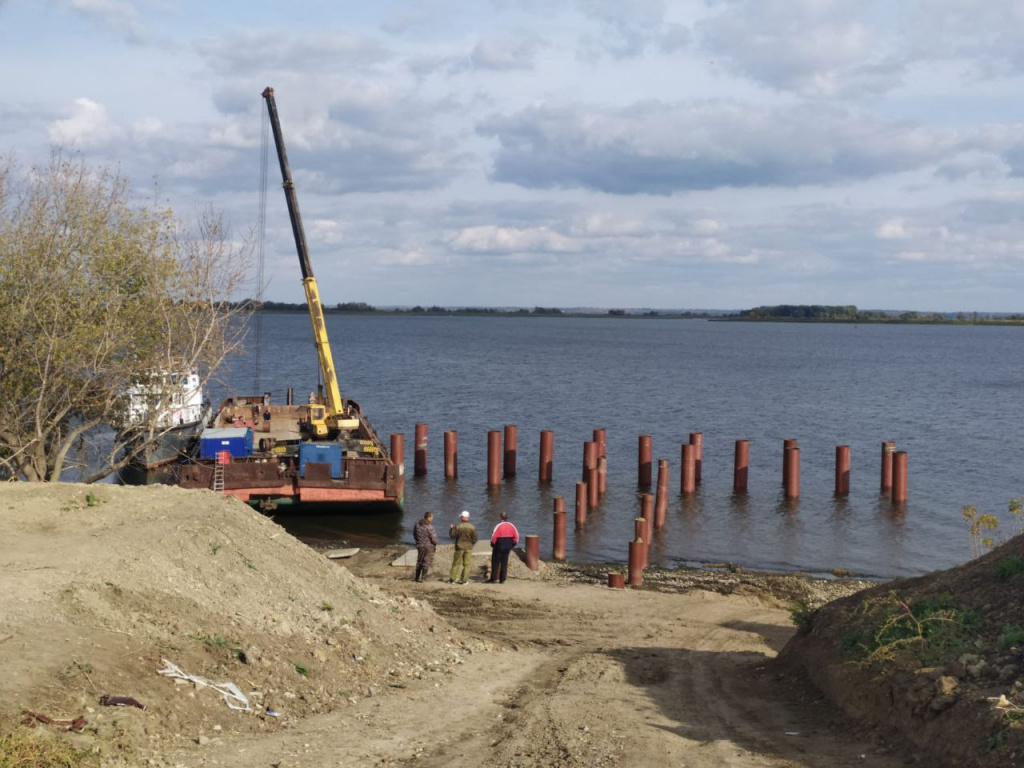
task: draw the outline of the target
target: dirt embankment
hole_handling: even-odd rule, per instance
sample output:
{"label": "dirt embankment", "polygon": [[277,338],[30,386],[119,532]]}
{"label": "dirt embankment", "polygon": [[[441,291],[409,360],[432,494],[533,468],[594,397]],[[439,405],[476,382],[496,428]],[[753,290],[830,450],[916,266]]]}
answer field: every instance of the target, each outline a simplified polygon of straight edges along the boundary
{"label": "dirt embankment", "polygon": [[[772,660],[794,632],[786,602],[797,597],[812,606],[861,585],[742,573],[651,573],[644,590],[608,591],[600,567],[550,566],[539,576],[528,575],[516,561],[506,585],[482,584],[482,557],[468,585],[447,585],[443,551],[430,582],[413,583],[410,568],[392,568],[393,551],[364,551],[343,565],[332,563],[241,503],[208,493],[159,488],[7,485],[0,488],[0,712],[7,727],[24,709],[59,718],[85,717],[85,727],[71,734],[41,724],[34,732],[68,740],[87,754],[81,765],[266,767],[482,765],[521,768],[680,765],[691,767],[902,766],[907,756],[846,718],[800,678],[776,667]],[[233,711],[215,690],[157,675],[166,659],[191,675],[236,684],[251,704],[251,712]],[[148,708],[105,707],[102,695],[133,697]]]}
{"label": "dirt embankment", "polygon": [[801,630],[785,648],[780,661],[813,681],[827,696],[855,718],[911,741],[921,753],[926,764],[941,766],[1024,766],[1024,537],[1017,537],[985,556],[960,567],[914,579],[887,583],[829,604],[802,617]]}
{"label": "dirt embankment", "polygon": [[[0,709],[7,723],[22,717],[21,708],[66,720],[85,715],[87,726],[70,738],[78,748],[103,756],[106,763],[138,765],[139,754],[151,755],[233,733],[272,733],[312,714],[336,710],[419,678],[441,677],[445,668],[484,643],[459,639],[424,600],[391,596],[330,562],[239,502],[206,492],[190,492],[168,487],[135,488],[106,486],[4,484],[0,486]],[[252,715],[234,713],[217,692],[157,675],[165,659],[192,675],[235,683],[251,703]],[[133,697],[149,710],[99,706],[101,695]]]}

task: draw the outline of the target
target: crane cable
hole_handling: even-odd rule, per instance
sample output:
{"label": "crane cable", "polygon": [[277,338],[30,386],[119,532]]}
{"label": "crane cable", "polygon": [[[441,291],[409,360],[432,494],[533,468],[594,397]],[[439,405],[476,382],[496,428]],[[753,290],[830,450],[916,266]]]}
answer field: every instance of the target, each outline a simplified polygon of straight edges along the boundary
{"label": "crane cable", "polygon": [[253,395],[261,394],[260,379],[260,367],[262,308],[264,296],[264,276],[266,221],[269,147],[269,121],[266,109],[261,109],[261,144],[260,177],[257,232],[256,311],[255,315],[253,353],[254,377],[254,388]]}

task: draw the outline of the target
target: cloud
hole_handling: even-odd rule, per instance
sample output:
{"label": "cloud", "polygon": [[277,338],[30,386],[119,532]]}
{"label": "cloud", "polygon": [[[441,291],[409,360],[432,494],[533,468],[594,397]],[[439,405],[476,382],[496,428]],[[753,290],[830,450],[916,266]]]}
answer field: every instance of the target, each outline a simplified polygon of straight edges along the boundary
{"label": "cloud", "polygon": [[511,70],[529,70],[534,68],[534,60],[538,52],[549,46],[543,39],[531,36],[517,36],[513,37],[489,38],[481,40],[475,45],[468,58],[467,66],[477,70],[506,71]]}
{"label": "cloud", "polygon": [[87,98],[74,99],[74,106],[71,116],[65,119],[53,121],[49,128],[49,137],[52,144],[73,146],[79,148],[90,148],[104,145],[118,138],[123,133],[110,119],[104,106]]}
{"label": "cloud", "polygon": [[140,0],[65,0],[68,6],[74,11],[81,15],[97,22],[122,36],[126,41],[136,43],[142,42],[145,38],[145,29],[142,23],[139,8]]}
{"label": "cloud", "polygon": [[499,142],[491,178],[529,188],[582,188],[617,194],[671,194],[678,191],[739,187],[794,187],[804,185],[828,185],[920,168],[944,159],[961,144],[954,132],[919,127],[906,122],[889,122],[841,108],[812,105],[765,108],[715,102],[672,104],[650,101],[615,110],[576,104],[541,104],[510,115],[492,117],[478,125],[478,132]]}
{"label": "cloud", "polygon": [[197,49],[211,71],[221,78],[240,75],[250,78],[260,74],[282,80],[281,74],[300,73],[304,76],[333,75],[340,73],[367,72],[394,58],[394,53],[375,38],[338,31],[308,31],[302,34],[268,30],[248,30],[205,41],[197,45]]}
{"label": "cloud", "polygon": [[906,65],[884,30],[867,24],[866,3],[850,3],[843,0],[725,0],[720,13],[701,21],[698,26],[701,47],[727,70],[776,89],[795,91],[809,97],[831,97],[883,92],[901,84]]}
{"label": "cloud", "polygon": [[522,229],[495,226],[491,225],[467,228],[451,234],[445,238],[448,244],[453,250],[477,253],[500,253],[505,254],[529,252],[568,252],[580,250],[580,246],[571,239],[551,231],[545,227]]}

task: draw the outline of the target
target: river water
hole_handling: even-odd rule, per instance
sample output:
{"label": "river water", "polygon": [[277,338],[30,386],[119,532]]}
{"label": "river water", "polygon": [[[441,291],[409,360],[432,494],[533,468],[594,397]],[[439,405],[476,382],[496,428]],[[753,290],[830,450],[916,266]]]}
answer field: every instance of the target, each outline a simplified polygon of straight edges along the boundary
{"label": "river water", "polygon": [[[838,568],[876,577],[914,575],[967,560],[970,540],[959,510],[967,504],[1002,516],[1002,536],[1014,527],[1006,504],[1024,491],[1019,468],[1024,446],[1019,424],[1024,328],[896,325],[769,324],[618,318],[359,316],[331,315],[326,319],[344,394],[360,403],[386,445],[391,432],[405,432],[407,479],[404,513],[374,517],[309,516],[281,521],[309,541],[411,541],[412,522],[430,508],[442,535],[464,508],[487,535],[504,509],[523,533],[540,533],[542,558],[550,555],[552,496],[565,495],[570,518],[569,557],[582,560],[623,561],[640,504],[636,486],[638,435],[653,435],[655,459],[670,459],[671,497],[667,526],[652,541],[651,559],[660,564],[726,562],[754,568],[822,572]],[[283,403],[286,387],[293,386],[300,401],[316,386],[317,362],[307,315],[264,315],[258,387]],[[608,429],[608,493],[582,532],[572,532],[575,483],[580,478],[583,444],[598,426]],[[486,434],[507,424],[519,426],[518,477],[490,491],[486,486]],[[880,444],[890,439],[909,454],[909,501],[900,511],[879,494]],[[692,431],[704,432],[703,481],[696,496],[679,496],[679,448]],[[801,450],[801,498],[788,504],[781,494],[782,440],[797,437]],[[738,498],[732,494],[733,449],[737,438],[750,439],[749,494]],[[238,359],[212,394],[252,391],[256,383],[251,359]],[[833,498],[835,445],[852,446],[851,494],[846,499]],[[543,487],[536,482],[540,430],[555,430],[554,484]],[[414,423],[430,424],[428,476],[412,478]],[[459,478],[447,483],[443,476],[443,431],[448,428],[459,432]]]}

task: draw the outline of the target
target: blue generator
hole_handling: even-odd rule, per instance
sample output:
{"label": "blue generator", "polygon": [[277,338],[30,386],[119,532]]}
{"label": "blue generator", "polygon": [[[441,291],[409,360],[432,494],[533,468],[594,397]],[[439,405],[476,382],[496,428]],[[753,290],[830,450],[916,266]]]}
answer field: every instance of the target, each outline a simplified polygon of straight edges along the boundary
{"label": "blue generator", "polygon": [[227,451],[233,459],[252,455],[253,449],[253,432],[250,428],[240,427],[220,428],[204,430],[200,437],[200,459],[214,460],[220,451]]}
{"label": "blue generator", "polygon": [[330,468],[330,474],[332,478],[342,478],[342,446],[335,442],[304,442],[299,444],[299,471],[300,477],[306,477],[306,464],[311,463],[329,464]]}

